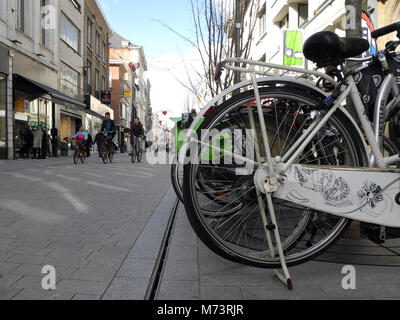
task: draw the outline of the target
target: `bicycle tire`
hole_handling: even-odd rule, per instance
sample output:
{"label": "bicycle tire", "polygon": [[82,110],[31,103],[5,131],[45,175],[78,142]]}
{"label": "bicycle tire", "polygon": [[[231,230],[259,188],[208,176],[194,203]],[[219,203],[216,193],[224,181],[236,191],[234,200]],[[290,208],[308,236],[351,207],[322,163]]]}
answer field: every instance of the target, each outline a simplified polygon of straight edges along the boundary
{"label": "bicycle tire", "polygon": [[132,163],[136,163],[137,159],[137,155],[136,144],[134,144],[132,150],[131,161]]}
{"label": "bicycle tire", "polygon": [[[206,219],[202,213],[196,197],[196,165],[189,164],[184,166],[184,186],[183,191],[185,208],[189,221],[197,235],[207,247],[220,256],[231,261],[262,268],[276,268],[280,267],[280,263],[279,259],[276,255],[272,258],[253,255],[241,251],[232,244],[225,241],[211,230],[211,224],[207,224]],[[335,243],[344,233],[350,225],[352,221],[344,218],[337,218],[338,220],[332,232],[321,241],[307,249],[302,250],[303,254],[288,254],[297,244],[301,243],[309,223],[304,219],[305,226],[303,230],[296,230],[297,233],[285,249],[286,258],[288,267],[303,263],[312,259],[319,255]],[[352,138],[356,134],[342,113],[336,112],[330,120],[341,130],[340,134],[346,138],[346,142],[351,150],[351,160],[354,166],[364,166],[364,150],[360,141]],[[237,95],[227,101],[215,109],[205,120],[198,130],[209,129],[219,119],[221,119],[237,107],[255,100],[254,91],[248,91]],[[316,105],[321,102],[314,96],[298,89],[287,87],[269,87],[260,89],[261,98],[274,94],[282,99],[295,99],[307,101],[309,104]],[[289,210],[299,210],[298,206]],[[328,215],[328,217],[333,219],[337,217]],[[317,214],[314,210],[313,215]]]}
{"label": "bicycle tire", "polygon": [[143,152],[139,146],[138,147],[139,150],[137,154],[137,159],[138,163],[141,163],[143,154]]}
{"label": "bicycle tire", "polygon": [[107,165],[108,163],[108,154],[107,149],[103,144],[101,152],[101,157],[104,164]]}
{"label": "bicycle tire", "polygon": [[79,161],[79,153],[76,151],[75,150],[73,160],[75,165],[77,165]]}
{"label": "bicycle tire", "polygon": [[178,165],[175,163],[171,165],[171,182],[176,195],[181,203],[184,203],[183,192],[183,178],[182,176],[180,180],[178,169]]}

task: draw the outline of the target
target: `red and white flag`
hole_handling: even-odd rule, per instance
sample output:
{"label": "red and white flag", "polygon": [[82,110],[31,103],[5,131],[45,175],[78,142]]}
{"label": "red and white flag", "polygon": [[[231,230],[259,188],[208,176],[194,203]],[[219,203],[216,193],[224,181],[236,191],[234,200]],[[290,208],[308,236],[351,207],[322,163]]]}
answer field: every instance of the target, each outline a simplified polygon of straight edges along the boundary
{"label": "red and white flag", "polygon": [[129,65],[130,69],[131,67],[132,72],[134,72],[138,69],[140,68],[140,63],[133,64],[135,63],[131,62]]}

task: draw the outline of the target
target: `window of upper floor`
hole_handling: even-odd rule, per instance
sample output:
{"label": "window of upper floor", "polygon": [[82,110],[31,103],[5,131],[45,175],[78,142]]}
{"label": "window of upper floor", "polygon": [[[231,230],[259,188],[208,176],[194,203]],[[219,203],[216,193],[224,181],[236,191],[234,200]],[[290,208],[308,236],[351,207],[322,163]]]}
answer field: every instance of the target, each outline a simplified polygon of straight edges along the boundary
{"label": "window of upper floor", "polygon": [[79,54],[80,52],[80,37],[81,37],[79,28],[77,28],[69,18],[63,13],[61,15],[61,21],[60,38],[70,47]]}
{"label": "window of upper floor", "polygon": [[288,14],[280,21],[279,22],[279,26],[281,29],[286,28],[290,27],[289,26],[289,14]]}
{"label": "window of upper floor", "polygon": [[[43,45],[47,47],[49,47],[50,43],[50,36],[51,34],[50,29],[46,28],[47,27],[43,24],[41,24],[41,34],[40,43]],[[42,21],[45,19],[48,12],[46,12],[45,8],[48,4],[49,6],[49,0],[40,0],[41,11],[41,15]]]}
{"label": "window of upper floor", "polygon": [[93,27],[93,23],[89,17],[87,19],[87,45],[88,45],[91,50],[92,48],[92,41]]}
{"label": "window of upper floor", "polygon": [[258,17],[259,31],[259,37],[261,37],[266,33],[267,29],[267,23],[266,10],[266,6],[264,3],[264,5],[258,13]]}
{"label": "window of upper floor", "polygon": [[69,0],[76,9],[80,12],[81,12],[81,5],[78,0]]}
{"label": "window of upper floor", "polygon": [[309,8],[308,4],[299,4],[298,7],[298,15],[299,19],[298,24],[299,27],[302,27],[303,24],[308,21],[308,12]]}
{"label": "window of upper floor", "polygon": [[7,19],[8,7],[7,1],[0,1],[0,19],[5,20]]}
{"label": "window of upper floor", "polygon": [[96,32],[95,41],[95,52],[98,57],[100,54],[100,45],[101,41],[100,38],[100,34],[97,30]]}
{"label": "window of upper floor", "polygon": [[78,72],[62,62],[61,65],[61,84],[62,92],[76,99],[79,99],[80,95],[80,75]]}
{"label": "window of upper floor", "polygon": [[16,15],[16,26],[20,31],[25,32],[26,28],[25,10],[27,5],[26,0],[17,0],[16,2],[16,6],[14,14]]}

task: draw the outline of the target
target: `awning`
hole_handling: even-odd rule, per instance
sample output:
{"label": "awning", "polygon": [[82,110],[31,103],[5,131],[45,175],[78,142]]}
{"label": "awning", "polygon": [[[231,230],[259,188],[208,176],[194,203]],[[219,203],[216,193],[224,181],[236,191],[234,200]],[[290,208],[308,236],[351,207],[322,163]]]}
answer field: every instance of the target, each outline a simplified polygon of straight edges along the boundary
{"label": "awning", "polygon": [[87,114],[91,115],[100,119],[103,120],[105,119],[105,117],[96,112],[92,110],[87,108],[86,111]]}
{"label": "awning", "polygon": [[83,108],[87,108],[85,104],[66,95],[57,90],[37,82],[29,79],[15,73],[14,78],[14,82],[15,90],[23,93],[28,95],[31,99],[35,99],[41,97],[47,98],[57,104],[60,104],[69,107],[72,105],[75,105]]}

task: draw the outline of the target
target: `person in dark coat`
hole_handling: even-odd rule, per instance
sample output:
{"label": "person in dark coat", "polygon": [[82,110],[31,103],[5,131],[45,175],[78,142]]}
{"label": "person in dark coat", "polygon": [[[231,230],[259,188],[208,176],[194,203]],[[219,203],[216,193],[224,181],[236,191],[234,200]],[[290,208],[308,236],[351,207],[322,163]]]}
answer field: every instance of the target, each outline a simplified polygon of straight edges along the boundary
{"label": "person in dark coat", "polygon": [[58,157],[58,129],[56,128],[52,128],[51,131],[51,137],[52,149],[53,155],[54,157]]}
{"label": "person in dark coat", "polygon": [[48,155],[49,143],[49,136],[44,129],[42,129],[43,131],[42,145],[40,157],[38,158],[42,159],[46,159],[47,155]]}
{"label": "person in dark coat", "polygon": [[29,158],[29,153],[33,143],[33,136],[31,132],[29,127],[22,130],[22,142],[21,157],[24,158]]}
{"label": "person in dark coat", "polygon": [[98,153],[99,153],[99,157],[101,157],[101,149],[104,138],[104,136],[101,130],[99,128],[98,132],[95,137],[94,142],[95,144],[96,142]]}
{"label": "person in dark coat", "polygon": [[93,139],[91,135],[91,134],[88,133],[88,140],[86,142],[86,153],[87,157],[90,157],[90,152],[93,145]]}
{"label": "person in dark coat", "polygon": [[106,119],[103,121],[101,130],[106,136],[111,135],[112,137],[113,140],[116,134],[116,128],[115,121],[111,119],[110,114],[108,111],[105,116]]}

